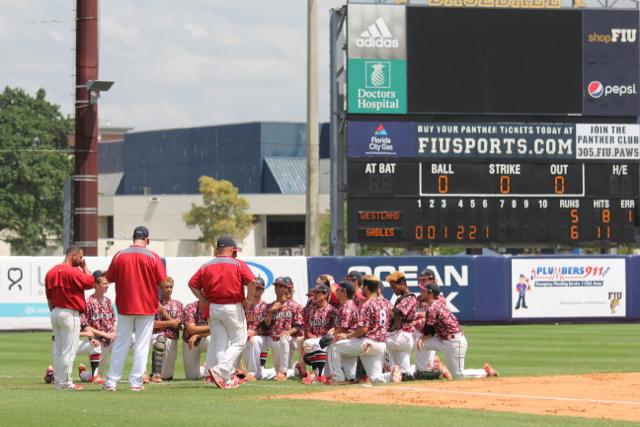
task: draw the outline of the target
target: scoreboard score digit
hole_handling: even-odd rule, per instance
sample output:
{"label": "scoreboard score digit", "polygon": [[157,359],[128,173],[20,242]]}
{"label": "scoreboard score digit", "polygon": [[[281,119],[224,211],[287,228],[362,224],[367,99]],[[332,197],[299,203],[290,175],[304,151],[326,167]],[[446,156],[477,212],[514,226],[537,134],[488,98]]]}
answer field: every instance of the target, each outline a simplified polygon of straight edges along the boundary
{"label": "scoreboard score digit", "polygon": [[349,222],[348,232],[349,240],[361,243],[428,245],[447,244],[558,244],[573,245],[631,243],[634,238],[640,175],[638,162],[600,163],[568,162],[438,161],[415,159],[349,159],[348,166],[349,198],[348,208]]}

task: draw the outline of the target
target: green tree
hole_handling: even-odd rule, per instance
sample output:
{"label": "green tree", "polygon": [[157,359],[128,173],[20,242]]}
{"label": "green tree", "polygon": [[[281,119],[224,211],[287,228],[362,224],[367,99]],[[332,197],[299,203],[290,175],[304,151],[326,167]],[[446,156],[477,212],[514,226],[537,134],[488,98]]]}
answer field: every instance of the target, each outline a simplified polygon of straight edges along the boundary
{"label": "green tree", "polygon": [[192,203],[191,210],[182,216],[188,228],[200,227],[202,235],[199,240],[214,248],[217,238],[226,235],[231,236],[240,241],[247,236],[252,226],[253,216],[248,210],[249,204],[247,200],[238,195],[238,189],[230,182],[226,180],[219,180],[206,176],[200,176],[199,181],[199,190],[203,197],[204,205],[199,207]]}
{"label": "green tree", "polygon": [[0,231],[4,240],[11,244],[13,253],[22,254],[31,254],[45,247],[48,239],[60,240],[62,232],[63,214],[63,182],[71,175],[73,168],[73,158],[69,149],[67,135],[73,130],[73,123],[71,119],[62,115],[58,106],[47,101],[45,91],[41,88],[33,98],[22,89],[6,87],[0,95]]}

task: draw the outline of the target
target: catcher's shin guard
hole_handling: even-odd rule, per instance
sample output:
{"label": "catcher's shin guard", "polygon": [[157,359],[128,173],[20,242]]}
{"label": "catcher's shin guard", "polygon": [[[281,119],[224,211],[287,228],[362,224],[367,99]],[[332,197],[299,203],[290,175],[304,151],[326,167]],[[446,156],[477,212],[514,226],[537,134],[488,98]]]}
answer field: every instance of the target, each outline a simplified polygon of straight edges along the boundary
{"label": "catcher's shin guard", "polygon": [[153,343],[152,356],[152,375],[159,376],[162,370],[163,361],[166,351],[166,337],[163,335],[158,335]]}

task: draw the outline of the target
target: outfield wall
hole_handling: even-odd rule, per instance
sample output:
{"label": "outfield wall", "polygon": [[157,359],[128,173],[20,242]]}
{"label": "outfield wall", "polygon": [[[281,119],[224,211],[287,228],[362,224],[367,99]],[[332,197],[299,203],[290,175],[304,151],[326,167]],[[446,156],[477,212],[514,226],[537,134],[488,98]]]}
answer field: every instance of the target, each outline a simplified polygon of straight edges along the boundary
{"label": "outfield wall", "polygon": [[[384,281],[389,273],[397,269],[404,272],[411,290],[418,293],[417,275],[425,266],[434,270],[450,308],[460,320],[467,322],[503,323],[535,323],[553,321],[613,321],[640,320],[640,256],[574,257],[556,257],[451,256],[453,257],[244,257],[255,274],[263,277],[268,284],[265,300],[273,300],[275,296],[271,284],[276,276],[290,275],[295,283],[294,299],[304,304],[308,287],[321,274],[331,274],[338,280],[351,270],[377,275]],[[49,313],[44,292],[44,278],[47,271],[62,260],[58,257],[0,257],[0,330],[50,329]],[[208,258],[164,258],[168,274],[175,279],[174,297],[184,303],[195,300],[187,285],[188,280]],[[86,257],[90,269],[106,269],[111,258],[101,257]],[[524,284],[524,299],[516,311],[519,295],[516,286],[521,280]],[[384,293],[386,297],[394,299],[388,283],[384,282]],[[106,294],[114,300],[113,285]]]}

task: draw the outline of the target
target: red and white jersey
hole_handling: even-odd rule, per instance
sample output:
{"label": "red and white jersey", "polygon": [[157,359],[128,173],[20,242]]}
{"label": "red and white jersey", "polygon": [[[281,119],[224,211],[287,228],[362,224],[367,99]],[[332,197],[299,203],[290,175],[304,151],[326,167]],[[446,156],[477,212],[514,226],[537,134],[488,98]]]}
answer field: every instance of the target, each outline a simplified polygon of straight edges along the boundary
{"label": "red and white jersey", "polygon": [[322,309],[318,304],[315,304],[313,308],[310,312],[307,319],[305,321],[305,330],[310,334],[316,337],[323,337],[331,329],[335,326],[337,319],[337,311],[334,307],[327,303]]}
{"label": "red and white jersey", "polygon": [[[89,297],[86,302],[86,309],[82,315],[81,324],[87,326],[105,333],[114,333],[116,328],[116,319],[113,307],[112,302],[107,296],[103,296],[102,300],[98,299],[94,294]],[[111,344],[112,340],[102,337],[96,337],[103,345],[107,346]]]}
{"label": "red and white jersey", "polygon": [[416,310],[418,303],[417,297],[412,293],[408,293],[397,298],[393,307],[394,314],[400,316],[402,320],[399,329],[406,332],[413,332],[414,328],[413,323],[414,323]]}
{"label": "red and white jersey", "polygon": [[313,296],[312,296],[310,297],[309,297],[306,304],[303,309],[303,318],[306,326],[310,313],[318,306]]}
{"label": "red and white jersey", "polygon": [[[183,315],[182,320],[184,326],[188,323],[192,323],[196,326],[204,326],[208,325],[209,315],[208,308],[204,310],[200,310],[199,305],[197,300],[184,306],[183,311]],[[188,341],[191,335],[189,335],[185,327],[183,333],[183,337],[184,341]]]}
{"label": "red and white jersey", "polygon": [[[164,308],[173,319],[179,320],[182,326],[183,320],[183,305],[179,300],[172,299],[167,302],[160,302]],[[167,338],[175,340],[179,338],[179,331],[180,327],[176,328],[154,328],[153,334],[163,334]],[[160,313],[156,313],[155,318],[156,321],[164,320]]]}
{"label": "red and white jersey", "polygon": [[264,320],[267,314],[268,308],[268,304],[261,300],[257,303],[252,305],[249,311],[246,315],[247,319],[247,329],[255,331],[259,335],[265,334],[266,330],[260,330],[259,326]]}
{"label": "red and white jersey", "polygon": [[353,300],[349,299],[343,304],[339,306],[336,327],[339,327],[343,329],[346,334],[352,332],[358,328],[359,316],[359,310],[356,306]]}
{"label": "red and white jersey", "polygon": [[360,309],[358,326],[368,328],[368,332],[363,336],[379,342],[385,342],[386,334],[389,324],[389,314],[388,307],[382,300],[375,298],[370,298],[361,305]]}
{"label": "red and white jersey", "polygon": [[437,336],[445,340],[452,339],[454,334],[462,333],[458,320],[446,307],[446,300],[442,299],[437,299],[428,308],[425,323],[425,325],[429,325],[434,327]]}
{"label": "red and white jersey", "polygon": [[428,304],[424,301],[418,299],[418,304],[416,307],[415,316],[413,326],[414,324],[414,330],[419,331],[423,329],[428,308]]}
{"label": "red and white jersey", "polygon": [[75,310],[82,314],[85,310],[86,304],[84,294],[86,289],[92,289],[96,286],[92,275],[84,273],[80,268],[72,266],[68,264],[58,264],[48,271],[45,277],[45,290],[47,299],[52,300],[54,308],[61,308]]}
{"label": "red and white jersey", "polygon": [[[281,334],[294,327],[296,327],[300,330],[302,330],[304,323],[302,306],[298,303],[292,300],[286,300],[282,305],[279,311],[273,315],[272,322],[268,334],[274,340],[279,340]],[[274,304],[272,303],[269,308]]]}
{"label": "red and white jersey", "polygon": [[167,278],[164,265],[160,257],[146,247],[133,245],[118,252],[112,260],[105,276],[109,282],[115,282],[116,298],[116,306],[119,314],[130,315],[155,315],[158,307],[158,285]]}
{"label": "red and white jersey", "polygon": [[245,298],[244,286],[255,279],[254,275],[246,263],[233,257],[225,256],[218,256],[202,266],[192,277],[189,281],[189,286],[196,289],[200,290],[209,302],[215,304],[235,304],[242,303]]}

